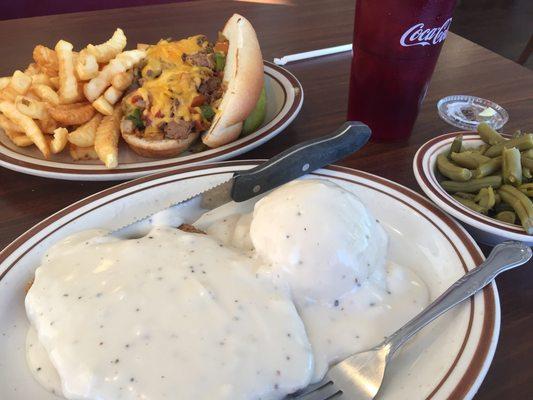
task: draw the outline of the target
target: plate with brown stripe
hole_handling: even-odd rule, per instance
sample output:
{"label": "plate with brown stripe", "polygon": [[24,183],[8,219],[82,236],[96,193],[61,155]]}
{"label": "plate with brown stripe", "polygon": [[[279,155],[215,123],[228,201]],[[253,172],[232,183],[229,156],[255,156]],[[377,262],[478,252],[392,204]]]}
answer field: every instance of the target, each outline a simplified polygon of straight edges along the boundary
{"label": "plate with brown stripe", "polygon": [[141,157],[132,150],[121,140],[119,150],[119,166],[114,169],[108,169],[98,160],[75,161],[65,152],[55,155],[50,159],[45,159],[35,146],[27,147],[19,147],[13,144],[0,127],[0,166],[20,172],[43,177],[59,179],[85,181],[128,180],[180,166],[188,166],[229,159],[249,151],[271,139],[283,131],[293,120],[298,114],[302,106],[304,97],[302,85],[295,76],[285,69],[270,62],[264,60],[264,70],[266,97],[266,116],[262,125],[255,131],[221,147],[195,152],[186,151],[178,156],[164,159],[156,159]]}
{"label": "plate with brown stripe", "polygon": [[[41,399],[52,400],[58,398],[38,385],[26,363],[25,340],[29,326],[24,307],[25,290],[47,249],[53,244],[77,231],[99,228],[114,230],[151,213],[226,180],[236,170],[247,169],[257,165],[258,161],[231,161],[204,165],[181,167],[126,182],[86,198],[58,212],[35,226],[15,240],[0,253],[0,398],[7,400]],[[435,321],[412,339],[395,357],[387,372],[379,399],[409,400],[416,399],[471,399],[478,389],[489,367],[496,347],[500,324],[500,308],[496,285],[492,283],[472,298]],[[436,298],[457,279],[483,261],[483,255],[473,239],[461,226],[430,202],[411,190],[396,183],[368,173],[337,166],[330,166],[303,177],[328,180],[355,194],[379,221],[389,236],[388,255],[393,262],[409,266],[427,286],[430,301]],[[193,220],[200,214],[189,206],[181,211],[183,218]],[[375,344],[384,339],[376,336]]]}

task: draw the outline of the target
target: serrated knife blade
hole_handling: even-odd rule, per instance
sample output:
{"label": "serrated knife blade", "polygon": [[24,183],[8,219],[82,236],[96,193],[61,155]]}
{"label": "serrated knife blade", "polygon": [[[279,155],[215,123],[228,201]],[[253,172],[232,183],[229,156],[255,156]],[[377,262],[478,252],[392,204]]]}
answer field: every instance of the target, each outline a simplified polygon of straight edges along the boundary
{"label": "serrated knife blade", "polygon": [[[167,210],[182,206],[190,202],[198,202],[202,209],[208,211],[232,201],[241,202],[257,196],[308,173],[332,163],[336,162],[360,149],[370,138],[371,132],[368,126],[360,122],[349,121],[343,124],[339,129],[328,135],[303,142],[288,149],[252,169],[235,172],[233,176],[228,180],[193,196],[188,197],[177,202],[166,209]],[[119,234],[135,225],[148,221],[162,210],[136,220],[130,224],[114,231],[110,234]]]}

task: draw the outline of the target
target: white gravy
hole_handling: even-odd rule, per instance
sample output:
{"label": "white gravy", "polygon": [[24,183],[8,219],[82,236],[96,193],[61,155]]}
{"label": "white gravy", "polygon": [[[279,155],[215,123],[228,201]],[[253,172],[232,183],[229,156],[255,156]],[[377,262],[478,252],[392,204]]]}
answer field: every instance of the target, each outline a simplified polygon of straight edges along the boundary
{"label": "white gravy", "polygon": [[[387,336],[393,333],[409,320],[420,312],[429,302],[429,294],[425,283],[408,267],[402,266],[389,261],[383,275],[379,270],[368,279],[356,285],[355,289],[341,296],[337,301],[327,302],[292,298],[304,323],[313,350],[315,366],[312,381],[319,381],[326,372],[329,365],[350,355],[377,345]],[[234,240],[235,232],[250,232],[241,225],[251,221],[248,215],[226,215],[220,219],[213,218],[207,232],[223,243],[239,247],[243,251],[249,251],[250,238],[239,235],[239,240]],[[268,273],[268,267],[260,270],[259,273]],[[250,256],[257,256],[250,251]],[[317,279],[317,286],[321,283]]]}
{"label": "white gravy", "polygon": [[[313,368],[312,352],[301,320],[286,290],[275,286],[270,280],[255,273],[254,261],[205,235],[186,233],[176,229],[159,227],[139,240],[120,240],[108,237],[104,231],[90,231],[75,235],[56,245],[49,251],[36,273],[35,280],[26,298],[27,314],[61,379],[63,395],[70,399],[167,399],[279,399],[309,383]],[[32,365],[32,370],[38,378],[46,363],[41,366]],[[49,389],[54,386],[39,379]]]}
{"label": "white gravy", "polygon": [[[330,364],[352,354],[376,345],[423,309],[428,302],[428,292],[424,283],[410,268],[385,261],[387,249],[387,235],[358,199],[336,186],[322,182],[292,183],[277,191],[279,200],[260,200],[264,221],[250,233],[255,215],[213,211],[202,227],[208,235],[186,233],[170,227],[157,227],[142,239],[124,240],[108,237],[106,231],[88,231],[75,235],[52,247],[37,270],[35,280],[26,298],[26,310],[32,326],[27,339],[28,364],[39,382],[47,389],[71,399],[112,400],[127,399],[159,400],[170,399],[219,400],[278,400],[322,377]],[[325,263],[337,251],[336,265]],[[279,266],[290,268],[284,278]],[[254,250],[254,244],[261,244],[262,250]]]}

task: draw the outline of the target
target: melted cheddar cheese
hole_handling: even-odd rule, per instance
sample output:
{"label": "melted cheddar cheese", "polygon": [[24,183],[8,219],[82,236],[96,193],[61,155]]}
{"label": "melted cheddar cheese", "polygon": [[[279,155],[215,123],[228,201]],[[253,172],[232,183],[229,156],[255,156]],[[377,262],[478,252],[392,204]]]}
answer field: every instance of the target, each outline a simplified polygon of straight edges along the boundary
{"label": "melted cheddar cheese", "polygon": [[203,81],[212,75],[212,70],[206,67],[194,66],[184,61],[184,56],[197,53],[205,50],[208,43],[203,36],[199,35],[176,41],[161,40],[157,45],[150,47],[147,51],[146,64],[143,68],[141,74],[144,79],[142,87],[138,89],[137,94],[142,96],[149,106],[149,114],[153,117],[152,124],[157,126],[160,122],[168,122],[176,118],[180,118],[186,121],[199,119],[196,108],[191,107],[194,98],[199,95],[197,89]]}

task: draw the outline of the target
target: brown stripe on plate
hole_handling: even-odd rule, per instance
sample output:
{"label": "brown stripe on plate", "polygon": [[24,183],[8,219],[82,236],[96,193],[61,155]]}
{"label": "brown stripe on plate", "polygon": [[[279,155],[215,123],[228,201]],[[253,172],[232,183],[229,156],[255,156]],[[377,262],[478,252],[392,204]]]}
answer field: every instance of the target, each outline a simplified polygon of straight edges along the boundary
{"label": "brown stripe on plate", "polygon": [[[172,171],[165,171],[120,184],[97,193],[79,201],[63,209],[36,225],[16,239],[0,252],[0,263],[4,262],[15,250],[25,242],[53,223],[73,212],[99,199],[144,183],[173,175],[206,169],[244,165],[255,165],[262,160],[234,161],[206,164],[182,168]],[[482,292],[485,310],[481,334],[478,344],[468,368],[448,399],[452,400],[461,399],[472,389],[488,355],[495,326],[495,294],[492,286],[487,286]],[[483,259],[482,254],[466,231],[432,203],[412,190],[386,179],[368,173],[339,166],[330,166],[325,169],[344,173],[374,181],[406,196],[428,210],[439,218],[457,235],[465,246],[476,265],[480,264]],[[232,171],[221,171],[197,175],[193,177],[179,178],[164,182],[160,182],[125,193],[80,214],[59,226],[35,243],[8,266],[0,276],[0,281],[4,278],[20,259],[46,238],[69,223],[96,209],[130,195],[159,186],[192,178],[230,173]],[[450,243],[462,263],[463,269],[467,271],[466,264],[461,254],[452,241],[432,219],[420,213],[419,209],[403,200],[372,185],[322,173],[312,173],[316,175],[346,181],[356,185],[361,185],[391,197],[412,209],[436,227]],[[430,400],[438,391],[450,376],[462,356],[470,335],[474,316],[474,302],[471,298],[469,321],[466,333],[459,351],[448,371],[426,399]]]}
{"label": "brown stripe on plate", "polygon": [[[0,160],[10,164],[37,171],[77,175],[118,175],[139,172],[147,172],[176,167],[193,163],[200,163],[214,158],[223,156],[231,152],[236,151],[252,143],[260,140],[269,135],[288,121],[299,107],[303,97],[303,89],[299,81],[288,71],[268,61],[264,60],[264,65],[276,71],[289,81],[291,85],[295,90],[295,98],[289,109],[279,121],[263,133],[237,144],[230,145],[226,148],[225,146],[212,154],[201,156],[201,153],[196,153],[200,155],[191,159],[179,161],[179,156],[176,161],[153,166],[149,166],[110,170],[108,169],[89,169],[85,170],[81,169],[46,166],[17,159],[0,152]],[[284,105],[287,100],[287,93],[285,87],[277,77],[265,72],[272,79],[278,82],[284,93]],[[11,151],[15,151],[10,149],[0,142],[0,146]],[[46,160],[26,155],[24,156],[44,161]],[[273,118],[277,118],[281,112],[281,109]],[[132,163],[123,163],[122,165],[134,164]],[[157,160],[145,161],[152,162]],[[81,165],[89,165],[87,164],[78,164]]]}

